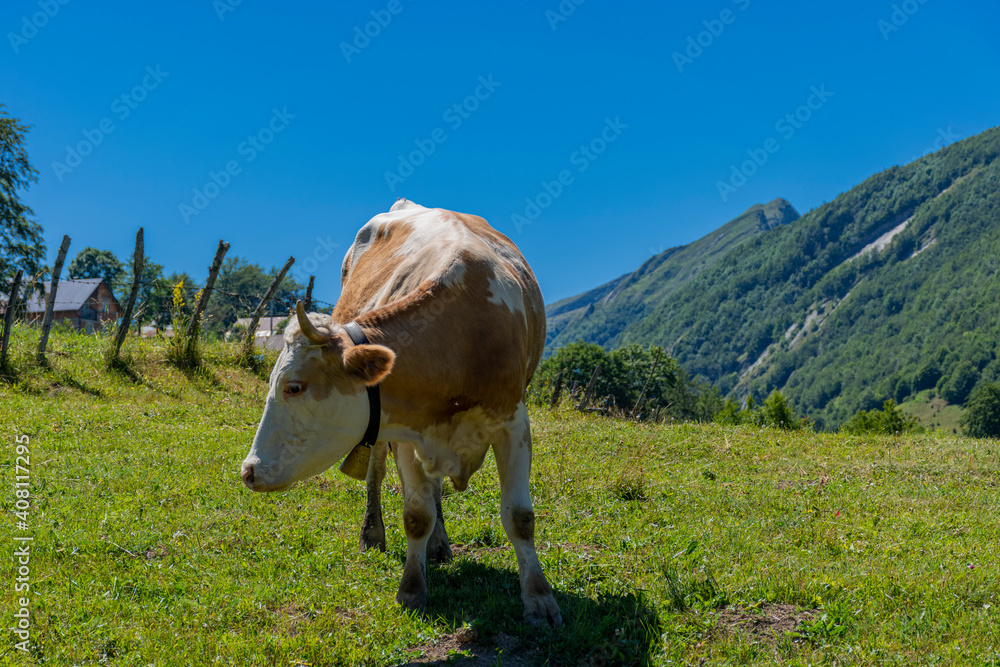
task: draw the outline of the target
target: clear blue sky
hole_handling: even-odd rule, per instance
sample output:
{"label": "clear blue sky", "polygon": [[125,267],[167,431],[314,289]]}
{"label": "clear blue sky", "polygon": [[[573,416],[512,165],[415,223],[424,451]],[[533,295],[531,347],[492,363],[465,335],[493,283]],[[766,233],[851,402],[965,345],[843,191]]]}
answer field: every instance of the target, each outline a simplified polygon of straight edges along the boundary
{"label": "clear blue sky", "polygon": [[[320,3],[184,0],[168,3],[5,0],[0,7],[0,98],[10,114],[33,126],[27,148],[41,178],[25,196],[45,230],[50,262],[64,232],[73,238],[72,254],[89,245],[129,256],[137,227],[145,226],[147,255],[201,281],[220,237],[231,243],[231,252],[270,268],[293,255],[317,274],[317,297],[334,302],[339,293],[339,264],[358,227],[402,195],[419,203],[479,214],[515,240],[534,267],[547,302],[578,293],[627,272],[658,251],[697,239],[757,203],[783,196],[804,213],[878,171],[998,124],[1000,117],[1000,9],[995,1],[927,0],[805,3],[744,0],[614,3],[605,0],[485,3],[408,0]],[[731,168],[751,158],[768,157],[735,191],[720,196],[718,182],[730,180]],[[541,193],[539,215],[527,226],[516,220]],[[226,188],[207,187],[214,199],[198,200],[213,171]],[[399,160],[418,150],[412,174]],[[799,113],[795,126],[782,118]]]}

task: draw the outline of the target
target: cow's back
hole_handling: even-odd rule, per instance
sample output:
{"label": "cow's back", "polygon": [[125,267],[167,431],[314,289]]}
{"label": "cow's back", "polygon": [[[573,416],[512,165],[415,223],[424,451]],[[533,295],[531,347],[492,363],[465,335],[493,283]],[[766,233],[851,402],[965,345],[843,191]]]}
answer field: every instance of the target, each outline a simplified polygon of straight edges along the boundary
{"label": "cow's back", "polygon": [[476,216],[423,207],[401,199],[389,212],[375,217],[360,230],[345,259],[342,274],[342,293],[332,316],[338,324],[353,320],[380,333],[397,354],[396,368],[383,384],[388,408],[407,413],[394,415],[421,428],[448,421],[453,415],[478,407],[495,416],[513,413],[541,357],[545,335],[544,303],[535,278],[523,256],[509,239]]}

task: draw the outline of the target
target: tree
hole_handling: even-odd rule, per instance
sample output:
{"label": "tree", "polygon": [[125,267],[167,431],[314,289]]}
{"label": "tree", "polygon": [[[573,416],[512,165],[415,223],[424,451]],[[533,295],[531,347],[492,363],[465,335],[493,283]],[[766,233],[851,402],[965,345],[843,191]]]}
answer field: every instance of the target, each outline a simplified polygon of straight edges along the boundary
{"label": "tree", "polygon": [[[221,268],[206,310],[206,329],[220,336],[234,324],[239,317],[249,316],[257,306],[260,300],[278,273],[278,269],[273,267],[266,271],[259,265],[238,256],[233,256],[226,259]],[[304,294],[305,287],[289,276],[286,276],[272,298],[269,309],[265,314],[286,315],[294,308],[295,301]]]}
{"label": "tree", "polygon": [[943,377],[939,383],[941,396],[950,403],[961,404],[968,398],[979,378],[979,371],[969,360],[962,360],[955,365],[946,382]]}
{"label": "tree", "polygon": [[765,400],[759,408],[754,408],[748,400],[747,410],[748,415],[742,419],[757,426],[767,426],[779,428],[785,430],[797,430],[803,428],[803,422],[795,415],[791,405],[786,397],[779,390],[774,390]]}
{"label": "tree", "polygon": [[641,415],[648,417],[654,414],[678,420],[711,420],[722,404],[721,398],[712,386],[693,381],[676,361],[657,346],[645,347],[631,343],[610,352],[599,345],[580,341],[563,347],[550,357],[542,361],[528,390],[529,399],[540,404],[548,401],[558,375],[564,390],[583,391],[597,366],[601,366],[601,372],[594,384],[593,392],[597,403],[630,413],[639,405]]}
{"label": "tree", "polygon": [[972,393],[967,404],[966,411],[962,418],[962,426],[968,436],[978,438],[1000,438],[1000,383],[989,383],[979,385]]}
{"label": "tree", "polygon": [[714,421],[717,423],[727,425],[738,425],[742,423],[742,416],[738,404],[730,398],[725,401],[722,408],[715,414]]}
{"label": "tree", "polygon": [[0,103],[0,285],[7,287],[17,270],[22,269],[28,277],[40,276],[45,255],[45,245],[42,235],[42,227],[28,216],[34,216],[32,209],[22,203],[19,197],[19,190],[25,189],[37,180],[37,171],[31,165],[24,147],[24,138],[29,127],[21,124],[18,119],[9,117]]}
{"label": "tree", "polygon": [[[123,265],[111,251],[98,249],[91,247],[86,247],[77,254],[68,266],[68,278],[73,279],[94,279],[99,278],[105,281],[112,290],[118,290],[124,285],[119,282],[125,272]],[[118,294],[120,300],[122,295]]]}

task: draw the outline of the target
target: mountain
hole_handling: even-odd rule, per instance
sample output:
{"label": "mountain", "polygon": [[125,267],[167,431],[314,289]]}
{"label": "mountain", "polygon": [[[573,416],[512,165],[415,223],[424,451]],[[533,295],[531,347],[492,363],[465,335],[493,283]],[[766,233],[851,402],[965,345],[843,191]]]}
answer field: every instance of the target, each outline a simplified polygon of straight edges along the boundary
{"label": "mountain", "polygon": [[595,290],[549,306],[551,346],[581,339],[611,347],[630,342],[663,345],[687,369],[716,383],[724,393],[737,399],[753,394],[758,400],[775,388],[783,391],[798,409],[829,429],[836,427],[860,409],[878,408],[887,397],[901,402],[929,388],[952,404],[962,404],[977,383],[1000,379],[1000,165],[1000,128],[994,128],[905,165],[889,168],[806,215],[752,234],[701,264],[683,263],[692,275],[659,270],[672,262],[670,258],[718,236],[712,233],[697,243],[656,256],[636,272]]}
{"label": "mountain", "polygon": [[635,271],[580,295],[555,302],[546,308],[548,326],[547,345],[550,349],[581,339],[605,345],[612,344],[628,324],[643,317],[648,306],[663,302],[698,274],[756,235],[797,220],[800,215],[788,201],[778,198],[765,205],[757,204],[710,234],[688,245],[671,248],[649,259]]}

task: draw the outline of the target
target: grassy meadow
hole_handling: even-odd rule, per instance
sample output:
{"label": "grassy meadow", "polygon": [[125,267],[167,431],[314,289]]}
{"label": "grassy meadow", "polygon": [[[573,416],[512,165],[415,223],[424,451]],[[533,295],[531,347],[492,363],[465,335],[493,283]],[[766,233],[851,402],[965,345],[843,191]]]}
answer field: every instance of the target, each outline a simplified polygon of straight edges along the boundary
{"label": "grassy meadow", "polygon": [[[259,421],[270,363],[255,372],[235,365],[236,350],[220,344],[207,345],[203,368],[183,373],[166,362],[163,342],[129,340],[127,366],[110,371],[103,360],[108,339],[59,332],[51,342],[48,368],[31,363],[37,331],[15,329],[12,373],[0,382],[5,557],[0,562],[0,606],[4,631],[0,665],[398,665],[438,659],[489,665],[994,665],[1000,662],[1000,468],[997,441],[964,439],[950,434],[864,437],[691,424],[641,425],[561,409],[532,409],[535,450],[532,484],[540,556],[566,623],[555,631],[524,626],[514,557],[500,525],[498,484],[491,456],[465,493],[446,492],[444,511],[456,557],[449,564],[429,567],[430,604],[425,616],[404,611],[393,602],[406,551],[397,476],[391,471],[385,501],[388,553],[358,553],[358,533],[364,505],[363,485],[331,470],[280,495],[256,495],[243,488],[238,472]],[[12,556],[16,535],[30,535],[30,653],[16,649],[17,563]],[[26,532],[15,528],[15,439],[29,436],[31,504]]]}

